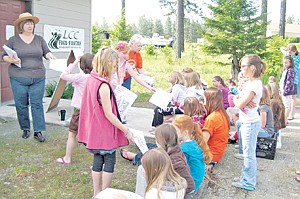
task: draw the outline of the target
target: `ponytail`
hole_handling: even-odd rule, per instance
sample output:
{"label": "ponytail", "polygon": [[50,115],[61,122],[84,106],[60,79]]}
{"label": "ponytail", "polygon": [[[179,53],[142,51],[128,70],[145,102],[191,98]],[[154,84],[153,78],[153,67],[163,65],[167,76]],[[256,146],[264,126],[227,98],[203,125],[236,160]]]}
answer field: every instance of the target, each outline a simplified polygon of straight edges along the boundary
{"label": "ponytail", "polygon": [[259,56],[255,54],[248,54],[244,56],[241,60],[242,61],[243,59],[247,59],[247,64],[251,66],[251,65],[255,66],[255,70],[251,71],[253,72],[253,76],[254,78],[258,78],[262,76],[261,75],[265,73],[266,67],[267,67],[265,62],[263,62]]}
{"label": "ponytail", "polygon": [[194,123],[194,130],[192,135],[195,140],[199,146],[202,150],[204,155],[204,161],[207,165],[208,164],[210,163],[212,159],[212,155],[208,146],[205,140],[204,139],[203,134],[201,130],[198,125],[199,124]]}
{"label": "ponytail", "polygon": [[261,74],[264,74],[266,70],[267,66],[265,62],[263,61],[261,61]]}

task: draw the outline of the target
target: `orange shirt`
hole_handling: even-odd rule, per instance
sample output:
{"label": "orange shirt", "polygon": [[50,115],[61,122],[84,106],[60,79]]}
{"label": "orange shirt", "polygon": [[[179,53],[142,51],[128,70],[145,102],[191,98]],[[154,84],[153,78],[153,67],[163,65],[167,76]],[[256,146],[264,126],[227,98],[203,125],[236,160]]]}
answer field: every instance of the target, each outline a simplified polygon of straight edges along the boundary
{"label": "orange shirt", "polygon": [[[130,51],[128,55],[128,60],[134,60],[136,63],[135,67],[138,68],[142,68],[142,58],[140,53],[138,52],[136,52]],[[130,74],[126,72],[124,79],[124,80],[130,77]]]}
{"label": "orange shirt", "polygon": [[228,138],[229,130],[226,118],[222,111],[218,110],[220,111],[215,111],[206,117],[205,121],[204,126],[201,131],[205,131],[209,132],[210,136],[209,140],[208,141],[208,145],[213,156],[212,161],[215,162],[219,162],[223,156],[225,152],[227,143],[228,143]]}

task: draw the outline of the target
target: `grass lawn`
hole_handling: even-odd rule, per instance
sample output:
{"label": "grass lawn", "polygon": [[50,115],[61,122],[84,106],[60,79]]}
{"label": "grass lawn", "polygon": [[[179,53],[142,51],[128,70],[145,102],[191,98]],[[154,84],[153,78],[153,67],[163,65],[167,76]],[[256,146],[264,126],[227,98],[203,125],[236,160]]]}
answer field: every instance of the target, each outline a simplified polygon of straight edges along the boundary
{"label": "grass lawn", "polygon": [[[30,198],[35,199],[45,198],[49,199],[66,198],[91,198],[93,191],[90,167],[93,162],[93,155],[87,151],[83,145],[78,145],[74,152],[73,161],[71,166],[60,165],[55,163],[56,158],[61,157],[65,154],[65,145],[67,138],[67,128],[65,127],[50,125],[47,126],[47,141],[44,143],[39,143],[33,139],[32,134],[28,140],[21,139],[21,132],[16,121],[0,124],[1,131],[0,136],[0,154],[1,158],[0,163],[0,199],[22,198],[26,199]],[[116,164],[112,187],[133,191],[135,190],[135,182],[137,166],[132,166],[130,162],[121,158],[118,149],[117,152],[117,164]],[[128,148],[133,151],[137,151],[135,146],[131,145]]]}
{"label": "grass lawn", "polygon": [[[143,67],[148,75],[152,76],[156,81],[155,87],[158,88],[166,89],[170,87],[170,83],[168,82],[168,78],[172,71],[181,71],[184,67],[189,67],[200,73],[201,78],[202,78],[208,82],[209,86],[212,86],[211,81],[213,76],[220,75],[224,80],[230,78],[231,62],[228,55],[209,56],[205,55],[196,47],[190,44],[186,44],[186,51],[182,55],[182,59],[175,59],[175,54],[173,51],[172,54],[171,63],[169,63],[166,55],[159,49],[155,50],[158,55],[151,56],[142,51],[143,63]],[[153,108],[152,104],[147,103],[151,96],[150,92],[139,84],[136,81],[132,80],[132,91],[138,94],[138,98],[134,104],[134,106],[141,107]]]}

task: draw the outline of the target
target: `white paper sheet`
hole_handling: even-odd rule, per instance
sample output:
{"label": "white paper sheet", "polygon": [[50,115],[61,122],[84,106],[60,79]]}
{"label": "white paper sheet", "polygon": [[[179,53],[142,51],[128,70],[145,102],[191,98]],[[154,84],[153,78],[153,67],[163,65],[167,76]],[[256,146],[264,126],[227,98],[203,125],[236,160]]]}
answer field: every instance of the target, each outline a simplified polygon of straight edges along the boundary
{"label": "white paper sheet", "polygon": [[[12,58],[19,59],[17,53],[13,50],[7,46],[5,45],[3,45],[3,48],[8,55],[8,56]],[[14,64],[17,66],[21,68],[21,64]]]}
{"label": "white paper sheet", "polygon": [[14,26],[10,25],[6,25],[6,39],[7,41],[10,37],[14,36],[14,31],[15,33],[14,29]]}
{"label": "white paper sheet", "polygon": [[239,112],[239,108],[233,107],[228,107],[226,111],[228,115],[234,114],[238,114]]}
{"label": "white paper sheet", "polygon": [[172,99],[172,94],[165,91],[159,88],[156,91],[151,97],[149,101],[151,103],[163,109],[167,108],[167,106]]}
{"label": "white paper sheet", "polygon": [[139,149],[143,154],[149,150],[146,144],[145,137],[143,132],[135,129],[131,129],[130,127],[130,130],[133,134],[134,139],[135,143],[138,147]]}
{"label": "white paper sheet", "polygon": [[50,61],[49,68],[53,70],[61,72],[65,70],[67,67],[67,59],[50,59]]}
{"label": "white paper sheet", "polygon": [[127,112],[134,102],[136,100],[137,96],[136,94],[124,87],[120,85],[117,85],[114,91],[116,95],[116,100],[118,108],[118,110],[122,120],[122,122]]}
{"label": "white paper sheet", "polygon": [[135,193],[123,190],[116,189],[112,188],[106,188],[106,189],[102,191],[94,197],[96,198],[94,199],[109,199],[124,198],[124,196],[128,199],[142,199],[142,197]]}
{"label": "white paper sheet", "polygon": [[79,49],[73,49],[74,54],[75,58],[79,58],[77,57],[84,55],[83,51]]}

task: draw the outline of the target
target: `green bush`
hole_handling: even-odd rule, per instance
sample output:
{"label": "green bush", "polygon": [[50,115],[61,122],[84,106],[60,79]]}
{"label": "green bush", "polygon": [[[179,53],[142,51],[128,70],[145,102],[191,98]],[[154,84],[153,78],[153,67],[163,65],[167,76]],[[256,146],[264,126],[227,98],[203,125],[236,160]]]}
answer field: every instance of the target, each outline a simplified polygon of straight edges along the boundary
{"label": "green bush", "polygon": [[[74,90],[74,89],[71,83],[68,83],[65,88],[63,93],[61,97],[61,99],[72,99],[73,94]],[[56,88],[57,84],[57,82],[55,81],[51,82],[50,82],[46,84],[45,89],[46,94],[44,95],[47,97],[52,97],[53,94]]]}
{"label": "green bush", "polygon": [[147,55],[156,55],[156,51],[155,50],[154,45],[146,45],[144,48]]}
{"label": "green bush", "polygon": [[72,99],[74,90],[74,88],[71,83],[68,83],[65,88],[61,98],[64,99]]}
{"label": "green bush", "polygon": [[167,46],[163,47],[165,48],[160,48],[161,52],[164,54],[164,58],[165,60],[168,64],[172,64],[174,62],[173,57],[174,57],[172,51],[173,53],[173,49]]}
{"label": "green bush", "polygon": [[291,37],[290,40],[291,43],[300,43],[300,37]]}
{"label": "green bush", "polygon": [[269,75],[270,76],[275,76],[277,80],[277,83],[279,80],[281,75],[282,65],[282,61],[283,55],[281,51],[280,52],[280,47],[288,45],[290,41],[289,38],[287,38],[283,39],[282,37],[278,35],[273,35],[275,36],[270,37],[267,43],[267,46],[266,51],[263,56],[263,60],[267,63],[267,69],[265,74],[262,78],[263,82],[266,83],[267,83]]}
{"label": "green bush", "polygon": [[57,83],[58,82],[54,81],[52,82],[48,82],[45,87],[45,93],[46,91],[45,96],[48,97],[52,97],[53,94],[55,90]]}

